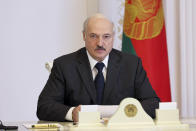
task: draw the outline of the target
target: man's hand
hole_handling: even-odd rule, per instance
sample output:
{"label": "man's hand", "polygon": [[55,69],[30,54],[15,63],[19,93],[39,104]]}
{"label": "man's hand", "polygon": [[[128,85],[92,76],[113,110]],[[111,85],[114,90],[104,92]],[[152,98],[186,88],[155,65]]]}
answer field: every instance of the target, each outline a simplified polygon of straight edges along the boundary
{"label": "man's hand", "polygon": [[75,107],[72,112],[72,118],[74,122],[78,122],[78,114],[81,109],[81,105],[80,105],[76,107]]}

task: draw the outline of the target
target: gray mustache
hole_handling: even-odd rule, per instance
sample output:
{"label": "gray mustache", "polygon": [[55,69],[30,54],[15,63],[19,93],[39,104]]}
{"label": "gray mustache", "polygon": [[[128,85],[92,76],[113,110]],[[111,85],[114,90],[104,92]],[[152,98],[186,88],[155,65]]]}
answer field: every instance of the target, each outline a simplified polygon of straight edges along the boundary
{"label": "gray mustache", "polygon": [[103,51],[107,50],[102,46],[97,46],[95,50],[105,50]]}

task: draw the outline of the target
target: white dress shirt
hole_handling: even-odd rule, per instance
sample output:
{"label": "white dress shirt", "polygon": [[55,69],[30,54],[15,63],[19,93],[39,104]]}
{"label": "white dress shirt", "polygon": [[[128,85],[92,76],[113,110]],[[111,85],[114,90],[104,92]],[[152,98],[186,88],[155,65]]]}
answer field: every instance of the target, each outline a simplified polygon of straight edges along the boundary
{"label": "white dress shirt", "polygon": [[[95,60],[89,53],[87,50],[87,55],[89,60],[92,73],[93,77],[93,81],[94,80],[98,72],[98,71],[95,67],[95,65],[100,61]],[[102,62],[105,64],[103,65],[105,65],[102,71],[104,78],[105,82],[106,80],[106,75],[108,63],[109,56],[108,54]],[[67,113],[65,119],[68,120],[73,121],[72,116],[72,112],[75,107],[71,107]]]}

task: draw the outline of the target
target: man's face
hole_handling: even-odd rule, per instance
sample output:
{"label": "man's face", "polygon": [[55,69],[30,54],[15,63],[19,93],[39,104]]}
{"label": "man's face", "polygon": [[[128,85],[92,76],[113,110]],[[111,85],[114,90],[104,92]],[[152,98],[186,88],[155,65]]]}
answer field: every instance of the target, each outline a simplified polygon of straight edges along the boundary
{"label": "man's face", "polygon": [[88,23],[86,30],[83,34],[83,40],[84,38],[86,48],[91,56],[98,61],[102,61],[110,52],[112,50],[114,37],[113,27],[112,23],[107,20],[108,19],[100,18],[93,18],[89,20]]}

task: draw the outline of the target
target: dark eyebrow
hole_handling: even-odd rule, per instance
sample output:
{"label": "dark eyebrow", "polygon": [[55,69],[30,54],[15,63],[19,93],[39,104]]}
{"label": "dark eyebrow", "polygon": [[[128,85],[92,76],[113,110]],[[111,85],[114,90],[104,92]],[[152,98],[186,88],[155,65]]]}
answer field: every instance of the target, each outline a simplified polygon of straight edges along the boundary
{"label": "dark eyebrow", "polygon": [[96,35],[98,34],[92,33],[88,34],[91,35]]}
{"label": "dark eyebrow", "polygon": [[106,35],[112,35],[108,33],[105,33],[107,34],[103,34]]}
{"label": "dark eyebrow", "polygon": [[92,34],[96,34],[94,33],[89,33]]}
{"label": "dark eyebrow", "polygon": [[[99,35],[95,33],[91,33],[88,35],[95,35],[99,36]],[[113,34],[107,33],[102,35],[105,35],[103,36],[110,35],[111,36]]]}
{"label": "dark eyebrow", "polygon": [[106,35],[112,35],[110,34],[103,34]]}

